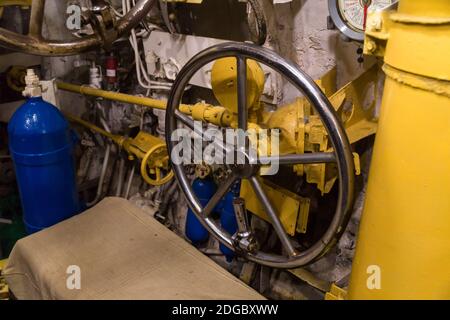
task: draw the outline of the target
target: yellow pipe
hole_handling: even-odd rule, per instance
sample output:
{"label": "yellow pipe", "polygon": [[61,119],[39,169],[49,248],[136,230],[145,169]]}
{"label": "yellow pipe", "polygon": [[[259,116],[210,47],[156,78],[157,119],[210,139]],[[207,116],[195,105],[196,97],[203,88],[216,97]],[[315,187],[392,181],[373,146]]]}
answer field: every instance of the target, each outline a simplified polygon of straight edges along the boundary
{"label": "yellow pipe", "polygon": [[32,4],[32,0],[2,0],[0,3],[0,7],[3,6],[21,6],[25,7],[33,5]]}
{"label": "yellow pipe", "polygon": [[[151,108],[165,110],[167,102],[163,100],[154,99],[146,97],[142,97],[98,89],[83,85],[78,85],[62,82],[56,82],[58,89],[71,92],[95,97],[104,98],[104,99],[145,106]],[[194,105],[181,104],[179,110],[184,113],[193,117],[194,120],[205,121],[216,125],[229,126],[233,120],[231,115],[225,107],[213,106],[203,103],[198,103]]]}
{"label": "yellow pipe", "polygon": [[32,2],[32,0],[4,0],[0,1],[0,19],[3,15],[4,9],[4,7],[9,6],[14,6],[18,5],[19,6],[26,7],[31,6]]}
{"label": "yellow pipe", "polygon": [[106,131],[102,128],[98,127],[91,123],[80,118],[70,114],[64,111],[64,115],[69,121],[77,123],[110,139],[121,147],[126,139],[125,137],[119,135],[115,135]]}
{"label": "yellow pipe", "polygon": [[[173,178],[174,174],[172,170],[163,177],[161,177],[161,168],[168,169],[169,158],[167,154],[167,149],[164,141],[156,137],[142,131],[134,138],[127,138],[119,135],[115,135],[104,130],[87,121],[68,113],[64,113],[65,116],[69,121],[77,123],[110,139],[129,154],[129,159],[132,160],[136,157],[141,160],[141,174],[146,182],[152,185],[157,186],[165,184]],[[151,178],[148,173],[148,169],[155,172],[156,178]],[[152,163],[152,167],[148,166]]]}
{"label": "yellow pipe", "polygon": [[[62,82],[57,82],[57,87],[62,90],[85,95],[102,98],[109,100],[117,101],[132,104],[140,105],[156,109],[166,110],[167,101],[162,100],[154,99],[146,97],[142,97],[121,93],[103,90],[94,88],[85,85],[81,85],[83,86]],[[189,105],[182,105],[187,107]]]}
{"label": "yellow pipe", "polygon": [[[371,165],[364,209],[361,221],[348,293],[349,299],[450,299],[450,188],[450,149],[448,145],[450,138],[450,68],[447,60],[450,44],[450,0],[400,0],[398,13],[390,15],[389,37],[386,47],[384,71],[386,78],[378,128]],[[372,25],[370,16],[367,25]]]}

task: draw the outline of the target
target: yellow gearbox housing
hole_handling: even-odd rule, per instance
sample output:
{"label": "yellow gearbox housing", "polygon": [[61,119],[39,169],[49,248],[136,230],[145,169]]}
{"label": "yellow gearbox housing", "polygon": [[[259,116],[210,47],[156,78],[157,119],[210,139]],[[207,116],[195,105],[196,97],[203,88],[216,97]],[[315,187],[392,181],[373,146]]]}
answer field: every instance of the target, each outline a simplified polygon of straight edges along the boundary
{"label": "yellow gearbox housing", "polygon": [[[226,58],[219,59],[214,62],[211,73],[211,83],[213,92],[216,98],[222,106],[228,109],[231,113],[236,114],[238,109],[237,100],[237,61],[235,57],[228,57]],[[247,107],[255,109],[259,108],[259,100],[264,90],[265,76],[261,66],[256,61],[248,59],[247,62]]]}

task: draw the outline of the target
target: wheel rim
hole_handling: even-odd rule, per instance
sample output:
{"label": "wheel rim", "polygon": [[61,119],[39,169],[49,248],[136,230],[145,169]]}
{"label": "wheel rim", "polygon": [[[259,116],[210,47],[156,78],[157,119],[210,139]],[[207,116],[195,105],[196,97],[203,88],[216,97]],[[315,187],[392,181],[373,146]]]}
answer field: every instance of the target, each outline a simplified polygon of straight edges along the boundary
{"label": "wheel rim", "polygon": [[[288,79],[298,90],[304,94],[321,118],[326,129],[334,151],[339,174],[339,192],[336,211],[332,221],[321,239],[309,248],[293,256],[278,255],[262,252],[253,253],[238,252],[249,260],[267,266],[279,268],[294,268],[303,266],[313,262],[328,252],[338,240],[344,231],[350,217],[353,203],[354,173],[353,157],[348,139],[335,111],[323,93],[313,80],[294,64],[284,59],[273,51],[250,44],[229,42],[217,45],[200,52],[187,63],[180,72],[174,84],[168,101],[166,117],[166,139],[170,156],[175,145],[171,138],[171,134],[177,127],[177,122],[192,123],[192,119],[180,113],[177,109],[182,97],[185,87],[196,72],[205,65],[215,60],[226,57],[235,57],[239,59],[252,59],[272,68]],[[192,189],[188,178],[184,171],[184,164],[172,164],[176,178],[190,207],[201,223],[216,239],[229,248],[234,250],[233,242],[231,236],[209,217],[203,215],[203,208]]]}

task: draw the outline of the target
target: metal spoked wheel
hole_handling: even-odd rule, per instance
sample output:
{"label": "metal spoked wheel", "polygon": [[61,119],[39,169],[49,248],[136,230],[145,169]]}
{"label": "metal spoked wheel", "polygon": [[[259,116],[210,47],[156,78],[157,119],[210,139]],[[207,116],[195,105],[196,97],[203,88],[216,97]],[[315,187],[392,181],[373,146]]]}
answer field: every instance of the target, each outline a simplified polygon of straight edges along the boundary
{"label": "metal spoked wheel", "polygon": [[[350,145],[342,124],[328,100],[314,81],[294,64],[284,59],[272,51],[252,44],[230,42],[217,45],[204,50],[191,59],[180,72],[173,86],[167,106],[166,121],[166,136],[169,154],[177,144],[170,139],[172,133],[177,127],[178,121],[195,130],[192,118],[183,114],[178,110],[184,90],[191,78],[200,68],[217,59],[228,57],[236,57],[237,64],[238,128],[247,131],[247,74],[247,59],[251,59],[272,68],[288,79],[310,102],[320,116],[327,131],[334,151],[333,153],[317,153],[282,155],[278,157],[279,164],[337,163],[339,178],[339,194],[335,214],[327,230],[320,240],[304,251],[298,251],[285,231],[275,210],[264,190],[260,179],[257,175],[259,163],[266,163],[267,159],[260,159],[257,164],[251,164],[235,167],[206,206],[202,206],[192,189],[190,182],[184,170],[184,165],[172,163],[176,178],[190,207],[207,230],[223,244],[249,260],[264,265],[277,268],[296,268],[313,262],[325,254],[338,240],[342,234],[349,219],[353,203],[354,171],[353,158]],[[254,250],[242,250],[236,242],[236,235],[229,235],[210,215],[214,208],[238,179],[247,179],[250,183],[270,219],[283,247],[285,254],[276,254]],[[225,152],[236,152],[236,150],[230,150],[223,146]],[[240,211],[235,205],[236,215]]]}
{"label": "metal spoked wheel", "polygon": [[263,8],[261,3],[256,0],[249,0],[247,3],[247,14],[248,16],[247,21],[249,25],[251,37],[252,42],[258,45],[262,45],[266,42],[267,38],[267,26]]}
{"label": "metal spoked wheel", "polygon": [[[101,16],[99,22],[93,24],[98,28],[98,33],[68,42],[44,39],[42,35],[42,26],[44,18],[44,10],[46,0],[32,0],[31,13],[29,25],[29,31],[27,35],[22,35],[0,27],[0,46],[4,46],[10,49],[31,54],[47,56],[55,56],[76,54],[90,50],[100,46],[106,45],[121,36],[127,33],[138,24],[148,13],[154,4],[156,0],[141,0],[123,17],[114,23],[112,22],[111,17],[106,18],[104,9],[106,4],[101,1],[97,1],[103,5],[99,5],[93,9],[98,11]],[[104,38],[108,32],[108,40]],[[111,25],[105,26],[106,22]]]}

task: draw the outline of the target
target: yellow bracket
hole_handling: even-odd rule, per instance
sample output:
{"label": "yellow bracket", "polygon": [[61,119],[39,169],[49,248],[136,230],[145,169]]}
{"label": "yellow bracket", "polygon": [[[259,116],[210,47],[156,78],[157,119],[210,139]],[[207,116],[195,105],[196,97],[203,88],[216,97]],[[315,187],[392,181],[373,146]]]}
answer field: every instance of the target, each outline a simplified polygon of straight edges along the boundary
{"label": "yellow bracket", "polygon": [[329,98],[331,103],[340,116],[344,124],[345,129],[350,142],[352,144],[364,138],[376,133],[378,125],[378,121],[374,113],[377,102],[377,95],[379,86],[378,79],[378,73],[380,69],[378,65],[374,65],[354,80],[347,84],[341,89]]}
{"label": "yellow bracket", "polygon": [[387,41],[389,38],[389,31],[391,22],[388,18],[393,11],[386,11],[377,11],[369,12],[367,19],[367,24],[365,32],[364,46],[363,51],[365,55],[371,55],[379,57],[383,57],[385,53]]}
{"label": "yellow bracket", "polygon": [[[296,232],[305,233],[307,225],[309,210],[309,199],[301,197],[294,193],[273,184],[267,181],[263,181],[263,188],[279,216],[281,222],[286,232],[290,235],[294,236]],[[269,222],[271,221],[258,199],[253,189],[247,180],[242,180],[241,187],[240,196],[246,200],[246,208],[251,212],[261,218]]]}
{"label": "yellow bracket", "polygon": [[325,300],[346,300],[347,298],[347,291],[339,287],[335,284],[333,283],[330,289],[330,291],[325,294]]}

